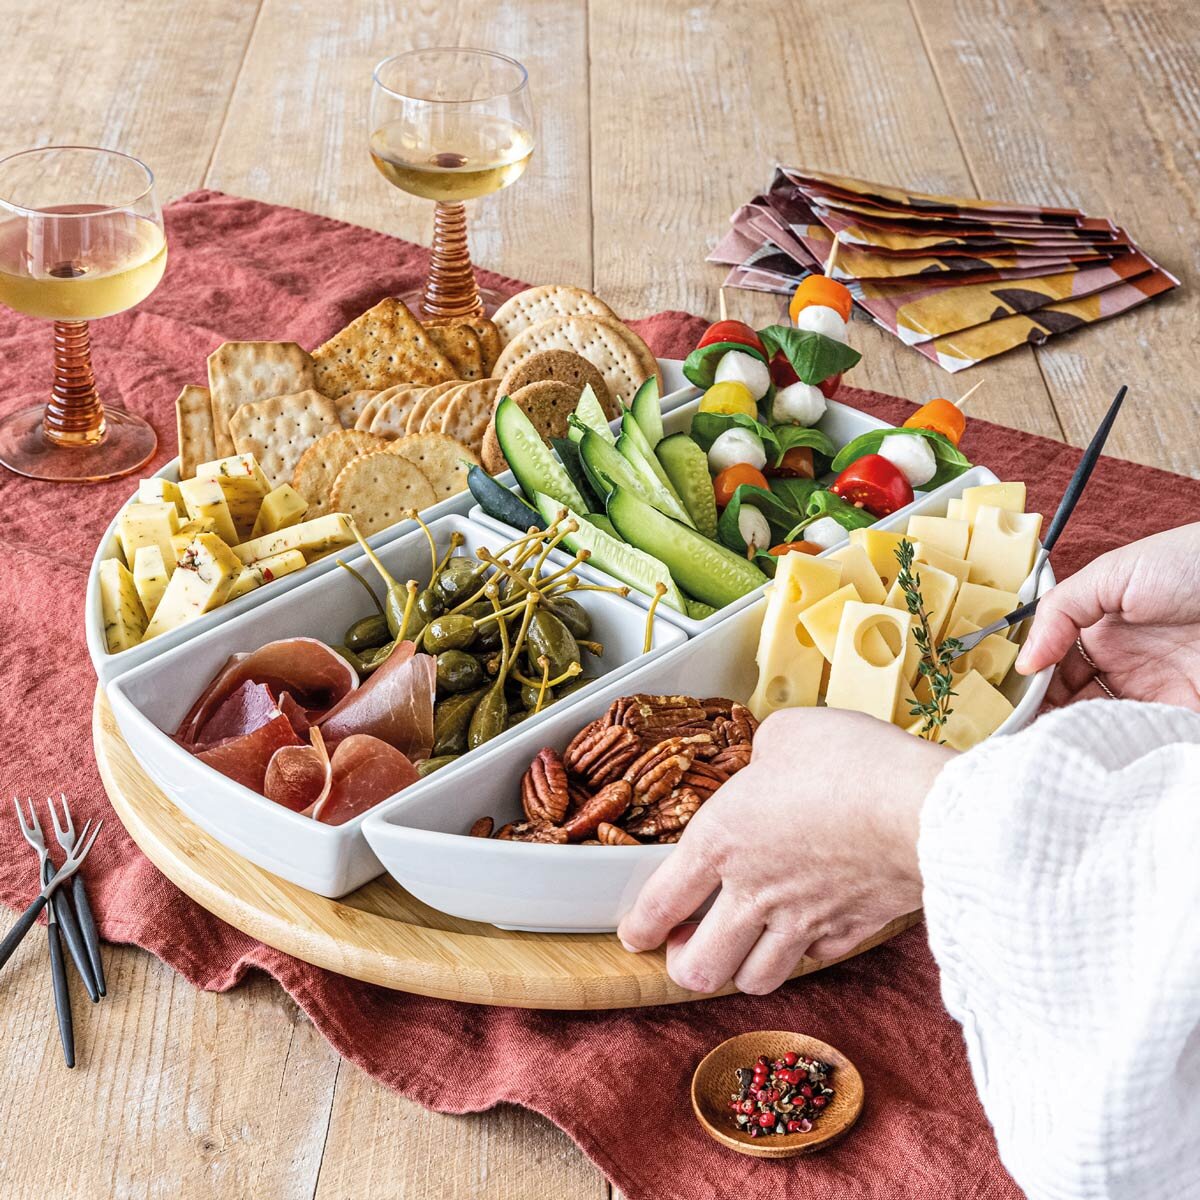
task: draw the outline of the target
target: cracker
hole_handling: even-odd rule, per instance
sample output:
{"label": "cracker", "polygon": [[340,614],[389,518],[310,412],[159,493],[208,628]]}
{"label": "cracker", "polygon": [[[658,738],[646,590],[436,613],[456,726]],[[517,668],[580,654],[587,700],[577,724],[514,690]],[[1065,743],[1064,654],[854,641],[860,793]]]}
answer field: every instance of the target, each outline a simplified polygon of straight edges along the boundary
{"label": "cracker", "polygon": [[465,384],[460,382],[456,387],[450,389],[434,399],[426,409],[418,432],[424,433],[435,432],[440,432],[443,418],[449,402],[461,391]]}
{"label": "cracker", "polygon": [[497,398],[500,393],[500,381],[495,379],[482,379],[468,383],[456,391],[446,405],[440,431],[471,448],[476,454],[480,453],[484,436]]}
{"label": "cracker", "polygon": [[453,365],[435,346],[422,326],[400,300],[386,298],[338,332],[313,353],[317,388],[329,397],[338,398],[353,390],[372,388],[379,390],[401,382],[432,384],[454,377]]}
{"label": "cracker", "polygon": [[382,403],[375,411],[368,427],[371,433],[387,439],[401,436],[405,433],[408,416],[415,402],[427,389],[416,385],[401,385],[382,394]]}
{"label": "cracker", "polygon": [[380,394],[373,390],[366,389],[350,392],[334,401],[344,428],[352,430],[359,415],[373,398]]}
{"label": "cracker", "polygon": [[388,447],[389,453],[403,457],[418,467],[433,487],[438,501],[460,493],[467,489],[467,474],[471,465],[479,465],[478,456],[467,446],[448,436],[438,433],[424,433],[402,437]]}
{"label": "cracker", "polygon": [[591,316],[616,317],[608,305],[590,293],[582,289],[564,285],[544,285],[530,288],[509,298],[493,315],[493,320],[498,329],[502,342],[506,345],[526,328],[545,319],[558,316]]}
{"label": "cracker", "polygon": [[472,327],[462,324],[457,325],[429,327],[426,331],[432,341],[452,363],[459,379],[468,380],[480,378],[483,374],[483,356],[481,339]]}
{"label": "cracker", "polygon": [[460,381],[455,380],[439,384],[429,388],[424,394],[417,398],[410,412],[405,432],[410,434],[419,432],[425,413],[432,404],[443,395],[459,386]]}
{"label": "cracker", "polygon": [[503,345],[498,328],[491,319],[484,317],[454,317],[450,318],[435,318],[425,321],[426,328],[435,328],[444,326],[465,325],[473,329],[480,339],[483,354],[482,373],[486,376],[490,375],[502,349]]}
{"label": "cracker", "polygon": [[[581,389],[561,381],[547,380],[528,384],[511,395],[511,399],[524,411],[537,431],[548,444],[552,438],[568,437],[568,418],[577,405]],[[492,475],[509,468],[495,432],[494,422],[490,422],[485,433],[481,453],[482,466]]]}
{"label": "cracker", "polygon": [[234,413],[231,425],[234,446],[238,454],[253,453],[273,488],[290,482],[301,456],[322,435],[341,428],[336,407],[331,399],[311,389],[302,392],[278,396],[244,405]]}
{"label": "cracker", "polygon": [[330,512],[329,500],[333,485],[342,468],[359,455],[386,449],[388,444],[385,439],[361,431],[341,429],[325,434],[307,448],[298,461],[292,479],[292,486],[309,502],[306,519]]}
{"label": "cracker", "polygon": [[603,317],[560,316],[550,318],[527,328],[505,347],[492,374],[503,378],[511,367],[536,353],[547,350],[570,350],[588,359],[601,372],[612,400],[630,402],[639,386],[651,375],[657,376],[661,388],[661,378],[655,358],[644,342],[618,321]]}
{"label": "cracker", "polygon": [[188,385],[183,388],[176,402],[176,413],[179,459],[179,478],[183,480],[193,478],[199,464],[213,461],[217,456],[215,445],[213,418],[209,388]]}
{"label": "cracker", "polygon": [[280,395],[301,392],[316,386],[313,359],[295,342],[252,342],[226,342],[210,354],[207,361],[209,386],[211,395],[216,453],[222,458],[235,452],[230,426],[233,415],[242,405]]}
{"label": "cracker", "polygon": [[427,508],[437,500],[434,488],[419,468],[403,456],[382,450],[357,456],[343,467],[333,484],[330,500],[331,510],[350,514],[364,535],[375,533],[405,518],[411,510]]}
{"label": "cracker", "polygon": [[547,350],[532,355],[512,365],[504,375],[500,388],[500,395],[512,395],[528,384],[543,380],[557,380],[571,384],[581,392],[584,386],[590,384],[608,419],[612,420],[619,416],[619,407],[610,393],[603,376],[593,364],[581,355],[565,350]]}

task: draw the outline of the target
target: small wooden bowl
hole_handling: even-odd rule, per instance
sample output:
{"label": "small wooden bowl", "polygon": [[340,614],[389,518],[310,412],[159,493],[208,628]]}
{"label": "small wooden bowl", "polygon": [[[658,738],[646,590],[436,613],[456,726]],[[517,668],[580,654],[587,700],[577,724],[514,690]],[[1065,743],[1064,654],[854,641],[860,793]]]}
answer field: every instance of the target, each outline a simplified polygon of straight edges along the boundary
{"label": "small wooden bowl", "polygon": [[[811,1153],[830,1145],[849,1131],[861,1113],[864,1097],[863,1080],[852,1062],[834,1047],[811,1037],[788,1031],[755,1031],[736,1036],[719,1045],[702,1060],[693,1076],[691,1091],[692,1105],[698,1121],[713,1139],[740,1153],[759,1158],[780,1159]],[[736,1089],[736,1068],[752,1066],[761,1054],[774,1061],[790,1051],[828,1063],[834,1068],[830,1083],[835,1093],[833,1101],[820,1115],[810,1132],[752,1138],[738,1128],[728,1104]]]}

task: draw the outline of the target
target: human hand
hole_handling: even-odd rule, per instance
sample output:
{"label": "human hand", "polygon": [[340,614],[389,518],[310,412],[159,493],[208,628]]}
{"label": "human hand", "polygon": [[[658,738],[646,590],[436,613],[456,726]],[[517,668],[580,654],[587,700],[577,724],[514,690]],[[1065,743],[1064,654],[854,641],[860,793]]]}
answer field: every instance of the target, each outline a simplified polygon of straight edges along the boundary
{"label": "human hand", "polygon": [[[1106,553],[1051,590],[1039,604],[1031,631],[1015,666],[1027,675],[1055,662],[1060,664],[1046,696],[1055,705],[1104,696],[1096,679],[1097,669],[1117,696],[1128,699],[1163,702],[1200,711],[1200,526],[1200,522],[1161,533]],[[1078,637],[1095,667],[1090,666],[1075,644]]]}
{"label": "human hand", "polygon": [[[921,887],[916,848],[920,807],[941,768],[954,752],[867,716],[834,708],[780,710],[765,720],[755,735],[751,763],[720,788],[696,813],[671,857],[653,873],[617,931],[628,950],[649,951],[666,940],[668,974],[681,986],[701,994],[717,991],[731,979],[741,991],[762,995],[784,983],[804,954],[828,960],[841,956],[895,918],[921,906]],[[698,925],[683,925],[717,888],[721,891]]]}

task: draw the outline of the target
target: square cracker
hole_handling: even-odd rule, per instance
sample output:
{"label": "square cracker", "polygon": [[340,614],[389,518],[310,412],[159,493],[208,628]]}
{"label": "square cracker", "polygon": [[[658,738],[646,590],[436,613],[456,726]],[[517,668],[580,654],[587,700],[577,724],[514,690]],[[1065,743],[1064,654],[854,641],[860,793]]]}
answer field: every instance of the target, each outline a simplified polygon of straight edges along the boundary
{"label": "square cracker", "polygon": [[452,363],[433,343],[425,330],[402,302],[393,298],[386,298],[364,313],[313,352],[316,387],[326,395],[336,399],[355,389],[383,389],[401,382],[434,384],[456,377]]}
{"label": "square cracker", "polygon": [[463,325],[473,329],[480,339],[483,358],[482,371],[484,376],[490,375],[503,346],[499,330],[491,319],[484,317],[429,318],[425,323],[427,329],[446,326]]}
{"label": "square cracker", "polygon": [[459,379],[468,380],[480,378],[483,373],[483,353],[481,340],[473,328],[463,324],[456,325],[427,327],[426,332],[433,342],[451,362]]}
{"label": "square cracker", "polygon": [[303,454],[320,436],[342,428],[334,401],[311,389],[303,392],[278,396],[244,405],[235,412],[231,424],[231,431],[237,453],[253,453],[273,488],[291,482],[296,467]]}
{"label": "square cracker", "polygon": [[388,443],[380,437],[354,430],[340,429],[323,435],[310,445],[300,458],[293,474],[292,485],[310,504],[306,517],[312,518],[331,511],[329,501],[333,485],[342,468],[359,455],[387,448]]}
{"label": "square cracker", "polygon": [[193,478],[199,464],[213,461],[217,456],[215,444],[212,409],[209,388],[189,385],[183,388],[176,402],[176,412],[179,458],[179,476],[181,480]]}
{"label": "square cracker", "polygon": [[308,353],[295,342],[226,342],[210,354],[207,361],[217,456],[224,457],[235,453],[229,425],[234,414],[244,404],[280,395],[300,392],[314,387],[314,364]]}

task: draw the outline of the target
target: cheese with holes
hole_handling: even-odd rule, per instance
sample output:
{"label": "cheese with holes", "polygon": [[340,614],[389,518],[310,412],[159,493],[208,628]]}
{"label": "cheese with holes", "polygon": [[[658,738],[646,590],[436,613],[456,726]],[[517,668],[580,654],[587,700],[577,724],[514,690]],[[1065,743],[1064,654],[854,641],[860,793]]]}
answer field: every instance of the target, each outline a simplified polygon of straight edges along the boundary
{"label": "cheese with holes", "polygon": [[1017,593],[1032,568],[1038,549],[1038,540],[1042,519],[1041,514],[1013,512],[989,505],[981,505],[976,512],[967,557],[970,567],[969,581]]}
{"label": "cheese with holes", "polygon": [[[957,677],[976,669],[989,683],[999,686],[1011,669],[1019,651],[1019,645],[1000,632],[989,636],[967,653],[951,662],[951,670]],[[969,621],[962,620],[948,629],[947,637],[961,638],[970,633],[977,632],[980,627]]]}
{"label": "cheese with holes", "polygon": [[970,528],[966,521],[918,514],[910,517],[908,524],[908,535],[911,541],[919,541],[940,550],[949,556],[961,559],[966,557],[970,533]]}
{"label": "cheese with holes", "polygon": [[919,541],[914,544],[914,561],[917,565],[926,564],[954,576],[960,584],[968,579],[970,564],[965,560],[951,556],[934,546]]}
{"label": "cheese with holes", "polygon": [[170,503],[175,505],[179,518],[184,519],[187,515],[186,508],[178,484],[157,476],[138,481],[138,501],[144,504]]}
{"label": "cheese with holes", "polygon": [[107,653],[114,654],[139,644],[146,630],[147,620],[133,577],[125,565],[114,557],[101,562],[99,570],[99,588]]}
{"label": "cheese with holes", "polygon": [[239,539],[223,490],[217,479],[196,477],[182,482],[180,486],[189,515],[194,520],[212,520],[214,533],[230,546],[237,544]]}
{"label": "cheese with holes", "polygon": [[951,711],[941,730],[941,737],[947,745],[961,751],[968,750],[995,732],[1013,712],[1013,706],[1006,697],[977,671],[971,671],[954,683],[955,696],[951,699]]}
{"label": "cheese with holes", "polygon": [[349,545],[355,541],[349,518],[345,513],[332,513],[259,537],[233,547],[234,552],[243,563],[255,562],[293,549],[301,551],[309,563],[323,554]]}
{"label": "cheese with holes", "polygon": [[899,573],[899,564],[896,558],[896,550],[905,538],[904,534],[870,528],[852,530],[849,535],[850,544],[862,547],[883,582],[884,588],[890,588]]}
{"label": "cheese with holes", "polygon": [[[832,662],[843,609],[848,602],[864,602],[853,584],[847,584],[806,609],[800,614],[799,619],[814,643],[826,659]],[[886,645],[876,631],[868,630],[864,644],[874,657],[880,658],[886,655]]]}
{"label": "cheese with holes", "polygon": [[145,638],[149,639],[176,627],[224,603],[235,581],[241,573],[243,565],[224,541],[213,533],[199,534],[185,549],[158,606],[156,613],[146,629]]}
{"label": "cheese with holes", "polygon": [[136,553],[133,574],[134,582],[146,616],[152,618],[170,579],[160,548],[156,545],[139,547]]}
{"label": "cheese with holes", "polygon": [[288,484],[282,484],[267,494],[263,500],[254,524],[251,537],[255,539],[298,524],[307,510],[308,504],[304,497]]}
{"label": "cheese with holes", "polygon": [[[831,707],[861,711],[885,721],[891,721],[903,681],[904,651],[913,618],[888,606],[871,605],[850,601],[843,607],[826,694],[826,704]],[[882,651],[875,649],[881,643]]]}
{"label": "cheese with holes", "polygon": [[985,485],[981,485],[965,489],[962,494],[962,517],[970,524],[974,524],[978,510],[982,506],[986,505],[1017,513],[1023,513],[1026,505],[1026,485],[1022,482],[1008,482]]}
{"label": "cheese with holes", "polygon": [[168,572],[172,571],[175,560],[171,537],[179,527],[179,516],[173,503],[162,503],[146,504],[138,502],[129,505],[122,511],[118,526],[120,540],[127,564],[134,565],[137,548],[146,545],[157,545],[162,553]]}
{"label": "cheese with holes", "polygon": [[263,501],[272,488],[253,454],[242,454],[216,460],[197,466],[196,478],[215,479],[220,487],[238,535],[234,541],[250,536]]}
{"label": "cheese with holes", "polygon": [[968,582],[961,585],[950,618],[951,627],[956,627],[960,621],[970,622],[981,628],[994,622],[1019,607],[1017,593]]}
{"label": "cheese with holes", "polygon": [[[924,565],[916,571],[919,576],[921,597],[934,640],[938,641],[949,619],[959,585],[958,580],[954,576],[931,565]],[[890,590],[885,601],[886,606],[908,613],[906,596],[897,582]]]}
{"label": "cheese with holes", "polygon": [[300,550],[290,550],[256,562],[243,568],[230,591],[227,602],[276,579],[301,569],[306,565],[306,560]]}
{"label": "cheese with holes", "polygon": [[848,545],[826,556],[826,561],[835,561],[840,564],[842,585],[852,584],[858,593],[858,599],[866,603],[883,603],[886,597],[886,592],[881,579],[863,547],[858,545]]}

